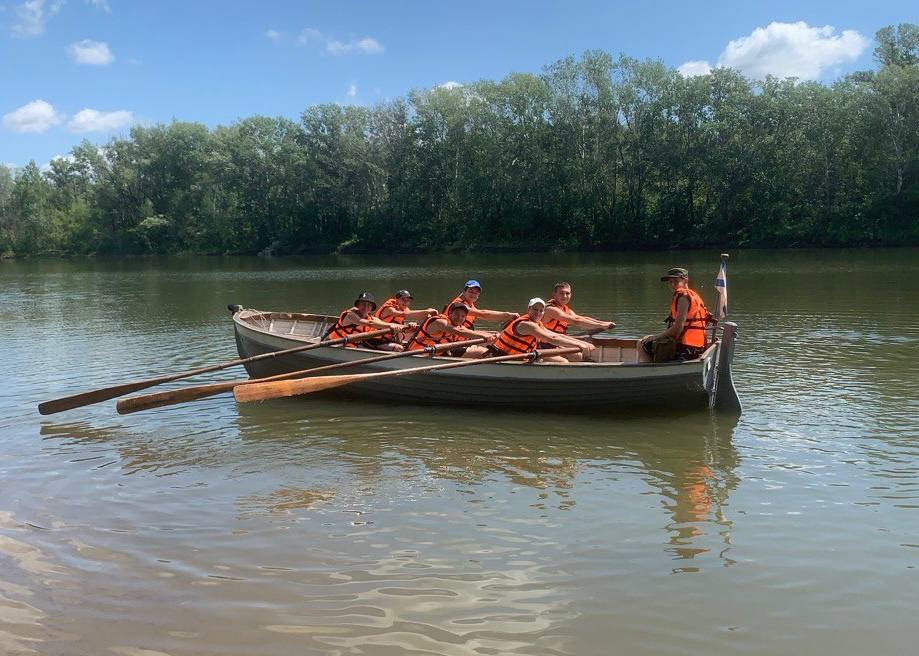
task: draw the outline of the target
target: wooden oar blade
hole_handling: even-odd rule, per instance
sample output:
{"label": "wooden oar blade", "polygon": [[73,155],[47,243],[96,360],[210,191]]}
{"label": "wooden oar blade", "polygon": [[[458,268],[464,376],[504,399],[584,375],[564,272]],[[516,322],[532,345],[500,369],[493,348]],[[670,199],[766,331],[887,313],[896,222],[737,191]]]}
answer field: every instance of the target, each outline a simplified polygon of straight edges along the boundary
{"label": "wooden oar blade", "polygon": [[146,410],[210,397],[223,392],[229,392],[239,383],[235,381],[227,383],[218,383],[168,391],[122,399],[117,402],[116,407],[118,414],[125,415]]}
{"label": "wooden oar blade", "polygon": [[373,374],[353,374],[349,375],[325,376],[263,383],[244,384],[236,386],[233,391],[236,401],[244,403],[288,397],[316,392],[346,385]]}
{"label": "wooden oar blade", "polygon": [[37,406],[41,415],[48,415],[104,401],[160,384],[160,380],[119,385],[91,391],[43,402]]}

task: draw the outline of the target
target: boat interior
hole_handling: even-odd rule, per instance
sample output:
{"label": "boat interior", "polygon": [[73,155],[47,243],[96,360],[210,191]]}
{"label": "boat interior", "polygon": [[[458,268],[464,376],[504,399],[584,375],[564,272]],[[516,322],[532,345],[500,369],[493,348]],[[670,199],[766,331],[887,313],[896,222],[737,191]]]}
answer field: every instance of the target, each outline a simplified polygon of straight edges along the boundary
{"label": "boat interior", "polygon": [[[241,322],[254,329],[291,339],[310,340],[321,338],[338,317],[301,313],[265,312],[254,310],[242,310],[238,317]],[[598,347],[592,354],[588,361],[598,363],[638,363],[639,359],[636,339],[630,339],[599,337],[590,337],[591,341]]]}

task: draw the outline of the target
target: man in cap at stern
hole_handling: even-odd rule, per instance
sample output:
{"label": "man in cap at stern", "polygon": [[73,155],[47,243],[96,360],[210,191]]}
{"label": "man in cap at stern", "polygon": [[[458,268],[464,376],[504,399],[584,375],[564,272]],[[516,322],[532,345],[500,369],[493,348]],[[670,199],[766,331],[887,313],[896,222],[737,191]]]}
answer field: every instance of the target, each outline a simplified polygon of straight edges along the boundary
{"label": "man in cap at stern", "polygon": [[673,292],[670,313],[666,320],[667,328],[659,334],[646,336],[639,341],[639,354],[654,362],[664,362],[672,360],[688,360],[698,358],[706,348],[706,328],[712,321],[712,317],[698,293],[689,288],[689,274],[686,269],[677,267],[669,270],[660,280],[668,284]]}

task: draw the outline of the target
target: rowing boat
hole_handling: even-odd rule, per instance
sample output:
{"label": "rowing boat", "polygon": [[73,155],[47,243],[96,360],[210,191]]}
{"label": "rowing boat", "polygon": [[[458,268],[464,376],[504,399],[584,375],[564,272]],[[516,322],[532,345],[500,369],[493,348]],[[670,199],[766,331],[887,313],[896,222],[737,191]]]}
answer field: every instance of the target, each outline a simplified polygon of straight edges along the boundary
{"label": "rowing boat", "polygon": [[[332,394],[346,391],[368,397],[397,402],[454,404],[507,407],[533,407],[562,410],[581,408],[619,409],[641,407],[668,408],[712,408],[734,412],[740,412],[740,403],[732,380],[731,369],[736,324],[723,323],[716,339],[697,359],[680,362],[656,363],[639,362],[637,340],[594,336],[589,339],[597,346],[589,361],[577,363],[495,363],[356,383]],[[337,317],[317,314],[261,311],[230,306],[232,312],[238,353],[242,358],[289,349],[300,344],[320,341]],[[318,366],[354,361],[381,354],[373,349],[360,347],[346,348],[335,346],[294,353],[245,364],[249,375],[256,378],[292,372]],[[419,361],[450,362],[457,358],[422,355],[354,366],[349,373],[371,373],[418,367]]]}

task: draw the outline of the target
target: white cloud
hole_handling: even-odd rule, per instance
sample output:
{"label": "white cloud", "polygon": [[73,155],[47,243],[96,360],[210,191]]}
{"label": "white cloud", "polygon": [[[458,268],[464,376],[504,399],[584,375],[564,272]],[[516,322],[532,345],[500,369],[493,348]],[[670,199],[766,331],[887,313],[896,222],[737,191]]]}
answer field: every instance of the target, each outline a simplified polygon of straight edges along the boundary
{"label": "white cloud", "polygon": [[127,126],[135,121],[133,114],[125,110],[120,110],[109,112],[101,112],[97,110],[88,108],[80,111],[68,122],[68,129],[73,133],[101,132],[112,131]]}
{"label": "white cloud", "polygon": [[56,111],[52,105],[44,100],[37,99],[3,116],[3,126],[9,130],[19,133],[43,133],[52,127],[61,124],[64,117]]}
{"label": "white cloud", "polygon": [[77,63],[91,65],[107,65],[113,62],[115,58],[107,43],[94,41],[86,39],[72,44],[68,48],[71,58]]}
{"label": "white cloud", "polygon": [[794,77],[804,80],[816,80],[824,70],[843,63],[854,61],[865,51],[869,44],[869,40],[854,30],[845,30],[838,34],[833,26],[811,27],[803,21],[793,23],[772,22],[767,27],[758,27],[749,35],[730,41],[718,59],[718,66],[735,68],[753,78],[760,79],[770,74],[781,78]]}
{"label": "white cloud", "polygon": [[356,83],[351,83],[349,86],[346,94],[349,99],[354,99],[357,95],[358,89]]}
{"label": "white cloud", "polygon": [[705,60],[692,60],[684,63],[676,70],[685,78],[706,75],[711,72],[712,68],[709,62]]}
{"label": "white cloud", "polygon": [[326,38],[320,31],[313,28],[304,28],[297,37],[297,42],[301,45],[306,45],[310,43],[326,41]]}
{"label": "white cloud", "polygon": [[281,39],[282,35],[279,31],[273,29],[269,29],[265,31],[265,35],[268,39],[272,41],[277,42]]}
{"label": "white cloud", "polygon": [[[296,43],[301,46],[316,44],[324,44],[326,53],[336,56],[355,54],[382,54],[386,49],[377,39],[368,36],[363,38],[344,41],[331,37],[312,27],[301,29],[296,38]],[[269,30],[266,34],[269,38],[276,40],[271,34],[275,30]]]}
{"label": "white cloud", "polygon": [[46,0],[27,0],[15,7],[15,21],[13,25],[13,34],[24,38],[37,37],[43,33],[47,21],[58,13],[64,4],[64,0],[56,0],[49,5]]}
{"label": "white cloud", "polygon": [[461,83],[451,80],[439,85],[438,84],[439,88],[450,89],[454,89],[464,87]]}
{"label": "white cloud", "polygon": [[359,54],[380,54],[384,52],[384,47],[375,39],[371,37],[366,37],[361,39],[344,42],[333,39],[328,40],[326,47],[327,52],[333,55],[338,56],[350,54],[354,53]]}
{"label": "white cloud", "polygon": [[106,13],[111,13],[111,8],[108,0],[85,0],[90,4]]}
{"label": "white cloud", "polygon": [[72,155],[61,155],[59,154],[52,157],[48,162],[44,164],[39,167],[40,171],[46,173],[51,171],[51,167],[53,162],[57,160],[62,160],[66,162],[74,162],[76,158]]}

